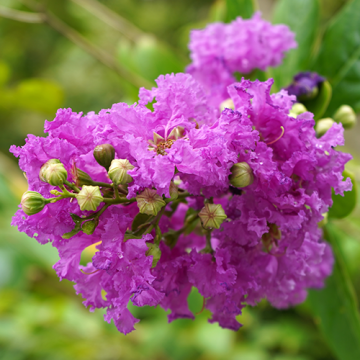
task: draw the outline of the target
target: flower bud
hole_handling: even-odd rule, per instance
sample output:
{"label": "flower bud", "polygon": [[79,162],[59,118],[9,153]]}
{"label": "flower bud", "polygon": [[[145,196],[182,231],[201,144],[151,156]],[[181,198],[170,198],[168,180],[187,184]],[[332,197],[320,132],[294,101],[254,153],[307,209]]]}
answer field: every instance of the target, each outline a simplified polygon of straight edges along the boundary
{"label": "flower bud", "polygon": [[355,126],[355,125],[357,121],[356,115],[354,111],[350,106],[346,105],[342,105],[336,112],[333,117],[336,122],[338,123],[342,123],[344,129],[349,129]]}
{"label": "flower bud", "polygon": [[39,176],[41,180],[50,184],[50,185],[57,186],[62,186],[65,181],[66,181],[67,177],[67,172],[63,165],[59,160],[55,159],[51,159],[42,166],[40,170]]}
{"label": "flower bud", "polygon": [[254,179],[252,170],[249,165],[245,162],[241,162],[233,165],[230,170],[231,174],[229,178],[231,185],[238,188],[242,188],[250,185],[253,183]]}
{"label": "flower bud", "polygon": [[104,144],[96,146],[93,152],[94,157],[98,163],[100,165],[104,167],[108,171],[112,161],[115,157],[115,151],[114,147],[110,144]]}
{"label": "flower bud", "polygon": [[163,199],[157,194],[156,190],[146,188],[140,195],[136,196],[137,204],[139,208],[140,213],[156,216],[161,209],[162,207],[166,205]]}
{"label": "flower bud", "polygon": [[291,109],[289,115],[290,116],[295,118],[299,115],[303,113],[307,112],[307,110],[306,108],[303,104],[299,103],[295,103]]}
{"label": "flower bud", "polygon": [[76,186],[81,187],[84,185],[92,185],[93,183],[93,181],[89,174],[75,167],[72,170],[72,176]]}
{"label": "flower bud", "polygon": [[203,225],[204,228],[214,228],[219,229],[222,223],[227,217],[221,205],[219,204],[212,204],[206,203],[204,209],[203,207],[199,213],[199,216]]}
{"label": "flower bud", "polygon": [[316,123],[315,128],[317,135],[320,136],[324,135],[332,126],[334,124],[334,120],[330,118],[323,118],[325,119],[321,119]]}
{"label": "flower bud", "polygon": [[41,211],[44,207],[49,201],[50,200],[45,199],[40,193],[33,191],[26,191],[23,195],[21,201],[21,207],[25,214],[29,215],[33,215]]}
{"label": "flower bud", "polygon": [[99,222],[99,219],[97,218],[94,219],[89,221],[84,222],[82,225],[81,229],[85,234],[89,235],[93,234]]}
{"label": "flower bud", "polygon": [[103,200],[100,190],[98,186],[88,186],[84,185],[79,193],[75,195],[81,210],[90,210],[95,211],[100,204]]}
{"label": "flower bud", "polygon": [[126,159],[114,159],[111,163],[111,165],[108,172],[109,177],[113,182],[116,186],[120,184],[124,185],[131,182],[133,180],[131,176],[127,174],[127,171],[130,170],[134,169],[134,166]]}
{"label": "flower bud", "polygon": [[233,110],[235,109],[235,106],[233,101],[230,97],[229,99],[227,99],[222,102],[221,101],[220,108],[220,112],[221,112],[226,108]]}
{"label": "flower bud", "polygon": [[39,173],[39,177],[41,181],[46,182],[47,182],[46,178],[45,177],[45,173],[48,167],[53,164],[60,164],[61,162],[57,159],[50,159],[44,164],[42,166]]}

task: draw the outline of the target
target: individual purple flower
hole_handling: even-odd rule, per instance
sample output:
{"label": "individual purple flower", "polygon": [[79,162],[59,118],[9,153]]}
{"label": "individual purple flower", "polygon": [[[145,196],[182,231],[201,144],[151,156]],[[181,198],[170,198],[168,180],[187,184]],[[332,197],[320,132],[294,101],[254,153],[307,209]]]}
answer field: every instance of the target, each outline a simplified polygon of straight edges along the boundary
{"label": "individual purple flower", "polygon": [[187,68],[187,72],[193,75],[204,87],[215,103],[219,104],[228,97],[227,86],[235,82],[234,72],[246,74],[255,69],[265,70],[270,66],[276,66],[280,64],[286,51],[296,47],[295,36],[286,25],[273,25],[262,19],[260,13],[255,13],[251,19],[243,19],[239,17],[229,24],[219,23],[210,24],[204,30],[193,30],[190,35],[189,49],[192,62]]}
{"label": "individual purple flower", "polygon": [[289,95],[295,95],[298,101],[309,100],[317,96],[319,89],[319,87],[326,79],[315,72],[305,71],[307,72],[301,72],[294,76],[292,84],[290,84],[286,89]]}

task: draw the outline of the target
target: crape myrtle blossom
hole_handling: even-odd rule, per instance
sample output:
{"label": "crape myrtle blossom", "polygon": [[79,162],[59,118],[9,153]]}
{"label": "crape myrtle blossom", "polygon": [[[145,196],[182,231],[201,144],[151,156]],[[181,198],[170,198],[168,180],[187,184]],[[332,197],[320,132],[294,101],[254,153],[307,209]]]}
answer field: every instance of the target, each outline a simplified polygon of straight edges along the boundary
{"label": "crape myrtle blossom", "polygon": [[256,69],[265,70],[270,66],[276,66],[280,64],[286,51],[296,47],[295,34],[291,32],[286,25],[273,25],[261,18],[259,11],[250,19],[237,18],[229,24],[219,23],[214,23],[201,30],[192,30],[190,34],[190,41],[189,46],[192,63],[187,68],[187,72],[193,75],[204,87],[206,91],[218,104],[228,97],[227,86],[235,82],[235,73],[247,74]]}
{"label": "crape myrtle blossom", "polygon": [[[30,135],[24,147],[11,147],[29,181],[29,189],[43,195],[49,203],[37,213],[28,217],[20,208],[13,219],[13,224],[42,243],[50,241],[59,250],[60,260],[53,266],[59,277],[75,282],[75,290],[83,296],[85,307],[107,309],[105,321],[113,320],[119,331],[126,333],[132,331],[137,321],[126,307],[129,301],[138,306],[160,306],[170,311],[169,321],[179,318],[194,318],[187,305],[187,298],[194,285],[204,298],[204,306],[212,312],[211,322],[217,322],[223,327],[236,330],[242,325],[235,318],[246,304],[254,305],[263,298],[267,298],[275,307],[282,308],[304,301],[308,287],[321,287],[325,278],[331,273],[333,258],[329,245],[322,241],[318,223],[331,205],[331,187],[339,194],[351,189],[350,179],[342,180],[344,165],[351,157],[335,150],[335,146],[344,144],[342,124],[335,124],[321,139],[315,136],[313,114],[306,112],[295,118],[288,115],[296,98],[285,91],[270,95],[271,79],[265,82],[243,80],[228,87],[227,97],[231,97],[236,110],[226,109],[220,113],[207,96],[201,85],[189,74],[159,76],[156,87],[151,90],[141,89],[138,103],[130,106],[121,102],[99,113],[77,114],[68,109],[59,110],[54,121],[44,123],[48,137],[40,138]],[[77,199],[80,185],[74,167],[91,175],[90,187],[97,185],[101,191],[97,198],[105,203],[96,211],[81,211]],[[60,160],[69,176],[60,189],[41,180],[39,174],[43,164],[52,159]],[[93,149],[100,144],[111,144],[116,153],[109,172],[94,159]],[[242,189],[229,190],[231,169],[240,162],[242,171],[249,172]],[[127,159],[119,163],[126,165],[125,185],[114,185],[109,178],[116,159]],[[79,265],[82,251],[96,242],[97,253],[85,267]],[[73,231],[74,224],[91,222],[92,230]],[[139,215],[146,197],[155,204]],[[212,229],[207,226],[204,217],[215,225]],[[153,111],[146,107],[154,100]],[[50,199],[50,192],[60,197]]]}

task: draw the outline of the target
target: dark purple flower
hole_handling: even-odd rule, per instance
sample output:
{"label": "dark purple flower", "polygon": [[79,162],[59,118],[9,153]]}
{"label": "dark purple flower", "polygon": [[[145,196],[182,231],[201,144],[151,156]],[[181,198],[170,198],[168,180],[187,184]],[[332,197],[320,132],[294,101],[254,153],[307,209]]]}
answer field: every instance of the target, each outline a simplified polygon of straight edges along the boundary
{"label": "dark purple flower", "polygon": [[298,101],[307,100],[314,98],[318,93],[320,84],[325,81],[325,78],[321,76],[315,72],[311,72],[307,71],[308,72],[301,72],[296,75],[293,79],[293,83],[286,88],[285,88],[289,95],[295,95]]}

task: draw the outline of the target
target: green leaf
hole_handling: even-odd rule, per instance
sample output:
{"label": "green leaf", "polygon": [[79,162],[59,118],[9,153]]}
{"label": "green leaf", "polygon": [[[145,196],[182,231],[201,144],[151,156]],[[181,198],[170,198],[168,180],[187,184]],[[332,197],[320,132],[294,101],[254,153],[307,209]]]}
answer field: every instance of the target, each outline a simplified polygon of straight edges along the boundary
{"label": "green leaf", "polygon": [[152,267],[153,268],[154,268],[161,257],[161,251],[158,244],[149,243],[147,242],[146,244],[148,248],[148,249],[146,252],[146,256],[153,256]]}
{"label": "green leaf", "polygon": [[318,0],[279,0],[276,4],[273,21],[274,23],[287,25],[295,34],[298,47],[289,51],[284,60],[282,65],[272,70],[275,82],[279,89],[290,84],[294,75],[303,70],[307,70],[309,66],[310,56],[314,43],[319,24],[319,4]]}
{"label": "green leaf", "polygon": [[345,170],[343,173],[344,178],[348,177],[352,180],[353,187],[351,191],[344,192],[344,196],[339,195],[335,195],[334,191],[332,191],[332,195],[333,205],[330,209],[328,214],[330,218],[336,218],[340,219],[345,217],[349,215],[354,209],[356,205],[357,199],[357,184],[355,178],[353,174]]}
{"label": "green leaf", "polygon": [[325,33],[324,37],[322,41],[318,56],[313,69],[327,78],[333,88],[333,97],[325,116],[331,116],[339,106],[346,104],[352,106],[357,112],[360,111],[360,0],[354,0],[348,2],[335,17]]}
{"label": "green leaf", "polygon": [[160,42],[154,37],[150,35],[144,35],[137,40],[137,42],[133,45],[125,40],[119,42],[117,54],[118,56],[118,60],[123,65],[135,71],[145,78],[152,82],[160,75],[163,74],[183,72],[186,62],[165,44]]}
{"label": "green leaf", "polygon": [[246,19],[251,18],[256,9],[256,5],[254,0],[226,0],[226,7],[225,22],[231,22],[239,16]]}
{"label": "green leaf", "polygon": [[53,114],[62,105],[64,98],[64,94],[62,89],[55,83],[51,81],[42,79],[37,79],[35,78],[22,81],[16,88],[16,93],[18,106],[26,110],[29,110],[41,112],[48,114]]}
{"label": "green leaf", "polygon": [[350,280],[345,260],[340,245],[341,237],[336,227],[332,224],[326,225],[326,237],[332,246],[335,257],[335,261],[333,273],[326,281],[326,287],[320,291],[312,290],[309,294],[309,301],[317,323],[322,331],[325,338],[339,360],[349,360],[360,359],[360,319],[358,311],[358,305],[353,286]]}
{"label": "green leaf", "polygon": [[318,95],[313,99],[305,101],[301,101],[307,109],[309,111],[313,113],[314,115],[314,119],[317,120],[321,119],[329,105],[332,97],[332,88],[329,82],[328,81],[324,81],[320,86]]}
{"label": "green leaf", "polygon": [[138,228],[140,226],[148,222],[153,218],[155,218],[151,215],[144,214],[142,213],[138,213],[135,217],[132,224],[131,229],[132,231],[136,231]]}

